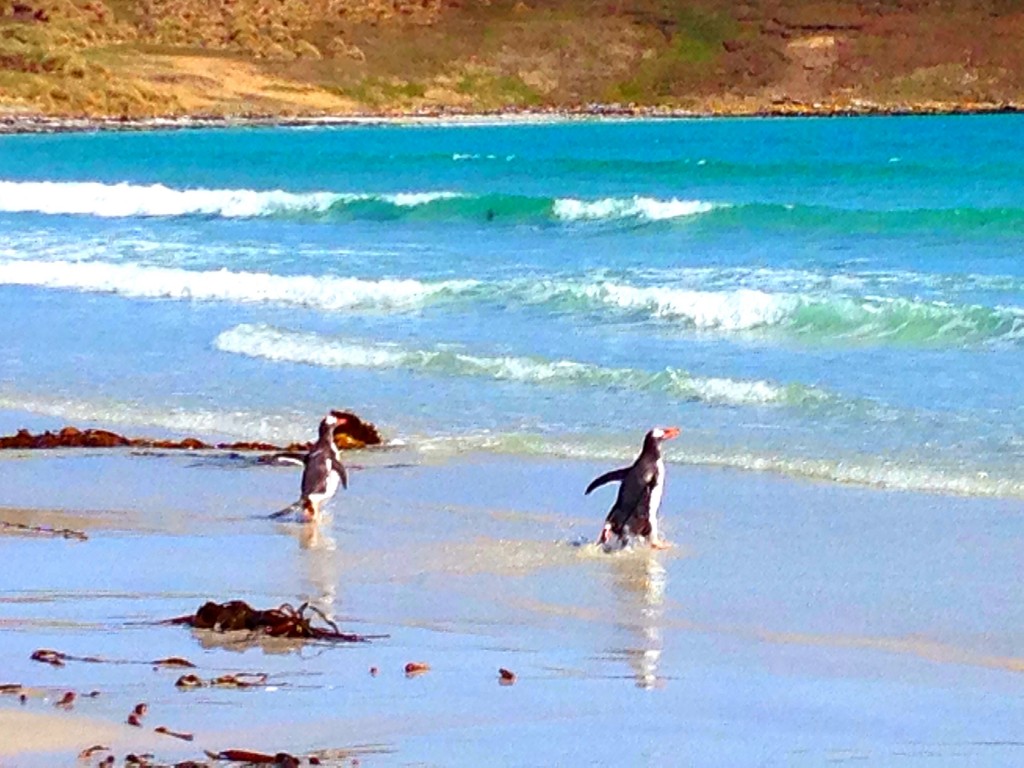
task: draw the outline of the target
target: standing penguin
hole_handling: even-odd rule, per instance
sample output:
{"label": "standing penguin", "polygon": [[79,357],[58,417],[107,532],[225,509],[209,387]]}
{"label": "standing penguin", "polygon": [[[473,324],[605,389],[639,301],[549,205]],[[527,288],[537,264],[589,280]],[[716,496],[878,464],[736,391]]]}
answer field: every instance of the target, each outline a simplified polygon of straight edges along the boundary
{"label": "standing penguin", "polygon": [[334,440],[334,433],[338,426],[345,423],[347,418],[331,411],[320,423],[318,439],[306,454],[278,454],[275,459],[302,465],[304,469],[300,486],[301,494],[298,502],[270,516],[281,517],[300,507],[303,520],[315,522],[319,519],[322,505],[333,497],[339,485],[347,489],[347,473],[341,461],[340,454]]}
{"label": "standing penguin", "polygon": [[664,489],[665,469],[660,450],[661,442],[678,436],[680,429],[673,427],[651,429],[645,436],[641,452],[631,466],[614,470],[595,478],[586,489],[585,495],[604,484],[618,481],[620,485],[615,503],[608,514],[598,542],[604,546],[614,534],[623,545],[631,535],[646,537],[653,548],[661,549],[670,545],[660,538],[658,528],[658,513]]}

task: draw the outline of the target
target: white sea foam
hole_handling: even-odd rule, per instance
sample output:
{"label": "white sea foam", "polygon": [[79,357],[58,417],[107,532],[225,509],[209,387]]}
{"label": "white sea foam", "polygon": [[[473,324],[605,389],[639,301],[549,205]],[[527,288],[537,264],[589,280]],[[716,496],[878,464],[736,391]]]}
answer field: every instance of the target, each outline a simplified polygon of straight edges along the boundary
{"label": "white sea foam", "polygon": [[[459,193],[442,191],[438,192],[401,193],[381,195],[379,199],[397,206],[404,207],[415,207],[429,204],[436,201],[454,199],[465,197],[465,195]],[[360,199],[371,199],[371,196],[365,195]]]}
{"label": "white sea foam", "polygon": [[367,308],[401,309],[420,306],[431,298],[446,292],[456,293],[474,286],[475,281],[447,281],[427,283],[411,279],[368,280],[327,276],[287,276],[226,270],[196,271],[161,267],[91,262],[19,260],[0,262],[0,283],[118,294],[129,297],[246,303],[275,303],[310,307],[330,311]]}
{"label": "white sea foam", "polygon": [[[665,460],[672,464],[735,469],[741,471],[764,472],[794,477],[901,491],[992,498],[1024,498],[1024,481],[1013,477],[916,464],[900,464],[887,460],[864,457],[860,461],[773,456],[745,452],[707,451],[675,441]],[[553,438],[532,434],[479,432],[471,434],[425,437],[409,440],[420,452],[443,455],[479,451],[509,455],[547,456],[592,461],[625,461],[636,454],[636,444],[620,440],[602,440],[587,436]]]}
{"label": "white sea foam", "polygon": [[699,329],[731,331],[739,331],[780,324],[792,316],[805,299],[795,294],[777,294],[746,288],[713,291],[659,286],[637,286],[607,281],[580,283],[556,281],[541,281],[521,285],[520,292],[527,303],[583,303],[591,307],[612,308],[628,313],[641,312],[651,317],[686,322]]}
{"label": "white sea foam", "polygon": [[282,191],[260,191],[244,189],[174,189],[163,185],[107,184],[92,182],[17,182],[1,181],[0,186],[0,212],[38,212],[50,214],[86,214],[104,217],[210,215],[229,217],[251,217],[296,210],[323,211],[345,196],[323,192],[299,194]]}
{"label": "white sea foam", "polygon": [[[91,215],[102,217],[166,217],[198,215],[238,218],[302,214],[322,214],[339,205],[375,200],[402,208],[415,208],[439,201],[470,197],[463,193],[448,191],[409,191],[390,193],[333,192],[329,191],[293,192],[281,190],[225,189],[177,189],[160,184],[30,181],[0,181],[0,212]],[[692,216],[713,210],[717,205],[699,200],[661,199],[636,196],[586,201],[570,198],[557,199],[553,203],[554,217],[564,221],[594,221],[632,218],[653,221]]]}
{"label": "white sea foam", "polygon": [[698,291],[659,287],[640,287],[610,283],[584,287],[584,293],[591,298],[625,309],[647,309],[655,317],[670,319],[685,319],[699,329],[717,329],[730,331],[745,330],[778,324],[795,310],[800,299],[787,295],[772,294],[756,290],[744,289],[725,291]]}
{"label": "white sea foam", "polygon": [[36,212],[50,214],[83,214],[104,217],[165,217],[197,215],[243,218],[306,212],[323,213],[336,204],[376,199],[400,207],[414,207],[463,196],[459,193],[444,191],[422,192],[404,192],[380,195],[326,192],[293,193],[281,190],[219,189],[174,189],[161,184],[143,185],[126,183],[108,184],[93,182],[22,182],[0,181],[0,211],[13,213]]}
{"label": "white sea foam", "polygon": [[553,208],[556,218],[566,221],[588,221],[633,218],[655,221],[692,216],[712,211],[716,206],[712,203],[696,200],[680,200],[674,198],[667,200],[636,196],[631,198],[606,198],[594,201],[587,201],[570,198],[561,198],[556,200]]}
{"label": "white sea foam", "polygon": [[475,280],[455,280],[428,282],[412,279],[369,280],[344,277],[304,275],[289,276],[221,269],[202,271],[133,264],[92,261],[17,259],[0,261],[0,284],[24,285],[115,294],[131,297],[246,303],[276,303],[312,307],[329,311],[353,308],[394,308],[415,307],[443,294],[455,295],[479,288],[484,296],[509,296],[533,303],[564,300],[577,300],[627,311],[643,310],[655,317],[686,320],[701,329],[742,330],[780,323],[799,305],[799,298],[745,289],[730,291],[698,291],[656,287],[639,287],[608,282],[588,283],[544,282],[483,284]]}
{"label": "white sea foam", "polygon": [[879,295],[773,292],[747,287],[706,290],[654,285],[632,285],[615,281],[517,280],[490,282],[472,280],[367,279],[325,275],[283,275],[222,269],[201,271],[133,263],[92,260],[88,249],[73,260],[65,250],[57,249],[54,258],[0,258],[0,285],[24,285],[143,298],[244,303],[275,303],[331,311],[418,308],[432,302],[451,300],[536,305],[577,313],[659,319],[706,331],[733,333],[775,328],[806,337],[832,337],[889,343],[972,344],[993,341],[1016,343],[1024,336],[1024,310],[1011,306],[958,305],[947,301],[924,301]]}
{"label": "white sea foam", "polygon": [[826,400],[828,395],[817,390],[798,386],[782,386],[768,382],[698,377],[673,369],[655,372],[624,368],[612,368],[569,360],[553,360],[509,355],[495,356],[474,355],[448,348],[437,348],[428,350],[408,349],[395,344],[369,343],[338,339],[315,333],[290,331],[261,324],[242,324],[221,333],[214,341],[214,346],[222,351],[273,361],[341,368],[401,368],[444,375],[475,377],[542,385],[597,387],[662,392],[673,398],[728,405],[774,405]]}
{"label": "white sea foam", "polygon": [[567,307],[571,310],[592,312],[609,311],[679,323],[703,331],[731,333],[773,328],[809,338],[841,338],[891,343],[968,344],[996,341],[1016,342],[1024,335],[1024,309],[1010,306],[988,306],[882,295],[874,293],[847,294],[829,287],[805,292],[730,286],[714,275],[702,278],[705,285],[725,284],[718,290],[660,285],[634,285],[606,280],[587,282],[561,281],[536,281],[507,287],[508,292],[524,303]]}
{"label": "white sea foam", "polygon": [[94,425],[101,428],[116,426],[157,428],[180,434],[217,439],[265,441],[284,444],[310,438],[311,427],[308,415],[269,414],[257,411],[192,409],[161,405],[156,407],[129,402],[106,399],[94,400],[16,392],[0,392],[0,409],[33,413],[58,418],[82,427]]}

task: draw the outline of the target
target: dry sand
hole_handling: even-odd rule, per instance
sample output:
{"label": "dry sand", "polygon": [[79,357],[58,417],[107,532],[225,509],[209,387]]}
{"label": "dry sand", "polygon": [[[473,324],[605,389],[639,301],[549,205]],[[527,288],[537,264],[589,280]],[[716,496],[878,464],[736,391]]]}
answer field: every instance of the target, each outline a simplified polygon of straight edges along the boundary
{"label": "dry sand", "polygon": [[64,758],[68,758],[93,745],[102,745],[118,753],[136,752],[151,748],[158,742],[159,736],[129,726],[87,717],[68,712],[50,713],[35,711],[22,711],[8,708],[0,710],[0,757],[10,757],[30,752],[55,753]]}

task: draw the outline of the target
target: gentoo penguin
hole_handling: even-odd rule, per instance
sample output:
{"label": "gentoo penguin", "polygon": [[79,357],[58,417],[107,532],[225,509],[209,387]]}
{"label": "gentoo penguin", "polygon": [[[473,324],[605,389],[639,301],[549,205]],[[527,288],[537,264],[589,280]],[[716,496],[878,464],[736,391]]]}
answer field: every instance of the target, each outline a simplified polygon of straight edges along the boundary
{"label": "gentoo penguin", "polygon": [[641,452],[631,466],[614,470],[595,478],[586,489],[585,495],[608,482],[620,482],[617,498],[607,517],[598,541],[602,545],[607,544],[611,536],[616,536],[620,544],[625,544],[630,536],[646,537],[653,548],[660,549],[670,546],[660,538],[658,528],[658,513],[664,489],[665,469],[660,450],[661,443],[678,435],[680,429],[673,427],[651,429],[645,436]]}
{"label": "gentoo penguin", "polygon": [[276,460],[301,464],[304,468],[301,481],[301,494],[298,503],[276,513],[271,517],[281,517],[291,512],[298,506],[305,521],[315,521],[319,519],[322,505],[334,496],[339,485],[347,488],[347,473],[341,461],[340,454],[334,441],[334,433],[337,427],[346,422],[345,417],[332,412],[320,422],[318,439],[306,454],[277,454]]}

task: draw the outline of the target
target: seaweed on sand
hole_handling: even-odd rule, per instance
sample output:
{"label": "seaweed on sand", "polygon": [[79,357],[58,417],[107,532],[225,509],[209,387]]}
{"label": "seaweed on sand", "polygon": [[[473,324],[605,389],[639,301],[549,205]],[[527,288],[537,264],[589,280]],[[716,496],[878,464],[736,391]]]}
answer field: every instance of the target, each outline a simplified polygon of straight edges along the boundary
{"label": "seaweed on sand", "polygon": [[[245,630],[262,633],[271,637],[347,642],[362,642],[385,636],[365,636],[341,631],[336,623],[327,618],[320,610],[308,603],[301,604],[297,609],[287,603],[275,608],[264,610],[255,609],[242,600],[234,600],[224,603],[206,602],[195,613],[170,619],[162,623],[187,625],[197,629],[206,629],[223,632]],[[312,623],[317,616],[327,627],[317,626]]]}

